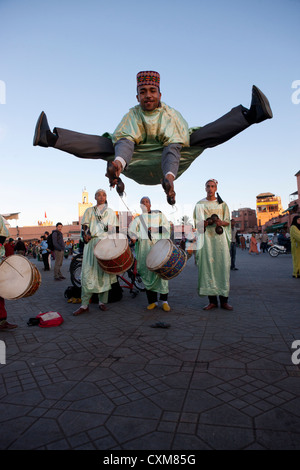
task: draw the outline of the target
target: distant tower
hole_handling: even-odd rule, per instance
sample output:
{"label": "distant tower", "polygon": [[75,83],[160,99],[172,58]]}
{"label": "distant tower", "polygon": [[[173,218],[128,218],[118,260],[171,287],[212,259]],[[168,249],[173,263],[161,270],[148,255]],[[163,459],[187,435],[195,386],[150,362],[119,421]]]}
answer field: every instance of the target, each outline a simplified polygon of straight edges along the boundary
{"label": "distant tower", "polygon": [[79,221],[81,219],[86,209],[92,206],[93,204],[88,202],[88,193],[86,190],[86,188],[84,188],[82,192],[82,202],[80,203],[78,203],[78,207],[79,213],[78,212],[79,217]]}

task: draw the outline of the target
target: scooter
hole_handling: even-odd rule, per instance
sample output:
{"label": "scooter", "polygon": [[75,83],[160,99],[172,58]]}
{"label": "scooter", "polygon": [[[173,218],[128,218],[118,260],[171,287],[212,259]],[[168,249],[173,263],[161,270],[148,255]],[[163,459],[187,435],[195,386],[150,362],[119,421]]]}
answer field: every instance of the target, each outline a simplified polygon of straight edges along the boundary
{"label": "scooter", "polygon": [[276,257],[280,254],[286,254],[290,253],[290,249],[289,251],[285,246],[276,244],[275,244],[268,248],[268,252],[272,257]]}

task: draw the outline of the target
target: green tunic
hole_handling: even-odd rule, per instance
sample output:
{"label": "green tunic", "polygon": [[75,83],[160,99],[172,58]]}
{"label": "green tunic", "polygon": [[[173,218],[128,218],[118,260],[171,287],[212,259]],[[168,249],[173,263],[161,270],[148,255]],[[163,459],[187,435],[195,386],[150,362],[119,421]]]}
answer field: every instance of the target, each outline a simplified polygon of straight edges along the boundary
{"label": "green tunic", "polygon": [[[137,269],[147,290],[157,292],[162,294],[166,294],[169,292],[168,281],[161,278],[154,272],[148,270],[146,263],[146,258],[152,247],[158,240],[170,238],[170,224],[165,216],[159,211],[148,213],[144,213],[134,219],[129,226],[128,231],[130,237],[137,239],[135,246],[135,254],[137,261]],[[161,233],[155,233],[151,231],[152,240],[149,239],[146,228],[148,229],[149,227],[157,229],[160,226],[166,229]],[[143,219],[145,223],[145,228],[142,222]]]}
{"label": "green tunic", "polygon": [[81,222],[82,225],[88,225],[92,238],[84,247],[82,269],[82,304],[87,305],[92,293],[102,293],[110,290],[113,283],[117,280],[116,276],[104,272],[100,267],[94,254],[94,248],[101,239],[106,238],[108,226],[116,227],[117,223],[116,213],[111,209],[106,207],[102,214],[97,206],[86,209]]}
{"label": "green tunic", "polygon": [[[132,159],[130,163],[124,172],[124,175],[140,184],[151,185],[160,184],[163,174],[161,168],[162,149],[172,143],[178,143],[182,145],[180,162],[178,171],[177,178],[188,168],[198,155],[202,153],[204,149],[199,146],[189,147],[190,134],[198,128],[189,128],[187,123],[179,112],[162,102],[161,106],[150,112],[142,110],[140,105],[133,107],[129,111],[123,118],[113,134],[105,133],[104,136],[112,139],[113,145],[123,137],[135,143],[135,147]],[[111,156],[107,160],[111,160],[115,157]]]}
{"label": "green tunic", "polygon": [[217,200],[213,201],[208,201],[207,199],[203,199],[196,204],[194,211],[194,219],[196,227],[213,214],[217,214],[220,219],[229,223],[229,225],[223,228],[223,234],[219,235],[215,232],[215,225],[207,226],[205,233],[197,228],[197,243],[196,260],[198,267],[198,292],[200,296],[213,296],[220,295],[228,298],[230,286],[230,262],[231,264],[230,252],[231,230],[229,209],[226,203],[219,204]]}
{"label": "green tunic", "polygon": [[293,276],[298,277],[300,277],[300,231],[294,224],[290,227],[291,247],[293,266]]}
{"label": "green tunic", "polygon": [[[0,236],[9,237],[9,232],[5,224],[5,222],[4,218],[0,215]],[[0,243],[0,261],[5,255],[5,250],[4,243],[1,245]]]}

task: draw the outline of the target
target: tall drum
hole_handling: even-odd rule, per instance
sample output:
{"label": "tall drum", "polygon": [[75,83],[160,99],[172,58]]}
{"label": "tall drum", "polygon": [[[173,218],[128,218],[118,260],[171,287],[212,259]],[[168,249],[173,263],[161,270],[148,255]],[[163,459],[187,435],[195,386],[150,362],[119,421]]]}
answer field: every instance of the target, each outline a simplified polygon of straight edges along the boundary
{"label": "tall drum", "polygon": [[185,266],[187,261],[187,256],[184,250],[174,244],[171,240],[167,239],[162,239],[155,243],[148,254],[146,259],[146,263],[148,270],[156,272],[162,279],[169,280],[179,275]]}
{"label": "tall drum", "polygon": [[98,242],[94,249],[94,254],[96,257],[99,265],[103,271],[109,274],[113,274],[118,275],[123,273],[129,269],[132,265],[134,261],[134,258],[131,250],[129,246],[128,240],[126,236],[122,234],[118,234],[113,236],[109,236],[106,238]]}
{"label": "tall drum", "polygon": [[0,296],[7,300],[14,300],[31,296],[37,291],[41,283],[41,276],[39,271],[34,264],[33,264],[25,257],[21,255],[12,255],[5,259],[0,264]]}

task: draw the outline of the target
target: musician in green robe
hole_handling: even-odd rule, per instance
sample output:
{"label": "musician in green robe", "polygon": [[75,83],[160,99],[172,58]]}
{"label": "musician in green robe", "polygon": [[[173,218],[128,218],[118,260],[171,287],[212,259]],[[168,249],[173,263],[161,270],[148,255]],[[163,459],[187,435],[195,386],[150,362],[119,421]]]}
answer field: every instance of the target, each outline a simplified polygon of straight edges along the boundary
{"label": "musician in green robe", "polygon": [[104,238],[106,238],[108,233],[115,233],[117,222],[117,218],[115,212],[107,206],[106,193],[103,189],[99,189],[95,194],[95,198],[98,204],[85,210],[81,223],[83,228],[83,239],[85,242],[83,254],[81,277],[81,297],[82,303],[79,309],[73,313],[74,317],[89,311],[89,304],[91,297],[94,293],[98,294],[99,302],[99,309],[103,311],[107,311],[108,294],[112,284],[117,281],[116,276],[105,272],[100,267],[94,254],[94,249],[98,242]]}
{"label": "musician in green robe", "polygon": [[[226,203],[222,201],[218,194],[216,195],[218,182],[214,179],[211,179],[206,182],[205,188],[207,193],[207,197],[199,201],[194,208],[194,218],[195,226],[197,231],[196,260],[198,267],[198,292],[200,296],[208,296],[209,304],[202,309],[205,310],[211,310],[218,307],[218,295],[221,308],[228,310],[233,310],[232,306],[228,304],[228,299],[230,288],[230,268],[231,262],[230,251],[231,235],[230,214],[229,209]],[[213,224],[212,216],[215,216]]]}
{"label": "musician in green robe", "polygon": [[101,136],[84,134],[57,127],[51,133],[45,112],[41,112],[36,125],[33,144],[44,147],[52,147],[72,154],[81,158],[103,159],[107,161],[107,176],[112,187],[116,186],[117,192],[122,196],[124,191],[124,184],[120,177],[121,173],[141,184],[154,185],[161,183],[167,196],[167,200],[170,205],[175,204],[174,182],[204,150],[224,143],[253,124],[272,118],[272,112],[268,99],[256,86],[252,86],[252,98],[250,108],[239,105],[215,121],[200,128],[188,128],[187,123],[180,113],[161,101],[160,82],[160,76],[158,72],[152,71],[142,71],[137,74],[137,93],[136,97],[139,104],[131,109],[123,118],[113,134],[106,133]]}
{"label": "musician in green robe", "polygon": [[160,211],[151,211],[151,200],[147,197],[143,197],[140,202],[142,210],[142,214],[136,217],[130,224],[128,228],[128,233],[131,239],[135,244],[135,254],[137,261],[137,270],[142,279],[144,286],[145,285],[148,302],[147,310],[152,310],[158,306],[158,293],[159,295],[159,300],[162,301],[162,307],[165,312],[172,310],[168,303],[169,281],[163,279],[157,274],[147,268],[146,259],[152,247],[158,240],[170,238],[170,224],[164,214]]}

